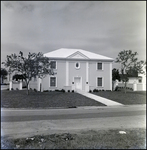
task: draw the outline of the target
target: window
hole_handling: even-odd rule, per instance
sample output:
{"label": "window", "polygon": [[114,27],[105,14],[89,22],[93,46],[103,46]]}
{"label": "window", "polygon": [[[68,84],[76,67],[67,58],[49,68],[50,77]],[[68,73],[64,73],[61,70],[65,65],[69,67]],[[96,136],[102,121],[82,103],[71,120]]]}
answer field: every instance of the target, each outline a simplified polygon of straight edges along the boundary
{"label": "window", "polygon": [[97,64],[97,70],[102,70],[102,63],[100,62],[98,63]]}
{"label": "window", "polygon": [[98,77],[97,80],[97,86],[102,86],[102,77]]}
{"label": "window", "polygon": [[51,61],[51,67],[52,69],[56,69],[57,68],[56,63],[56,61]]}
{"label": "window", "polygon": [[56,77],[50,77],[50,87],[55,87],[56,85]]}
{"label": "window", "polygon": [[141,83],[142,83],[142,79],[138,79],[138,82]]}
{"label": "window", "polygon": [[75,63],[75,68],[78,69],[80,68],[80,63],[78,62]]}

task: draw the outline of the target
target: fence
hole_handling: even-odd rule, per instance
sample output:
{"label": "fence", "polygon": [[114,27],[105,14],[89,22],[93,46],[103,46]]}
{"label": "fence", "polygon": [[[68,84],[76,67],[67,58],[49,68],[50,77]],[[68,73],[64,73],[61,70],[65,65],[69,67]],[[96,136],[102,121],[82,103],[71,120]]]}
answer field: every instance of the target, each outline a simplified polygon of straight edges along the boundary
{"label": "fence", "polygon": [[15,91],[17,89],[22,90],[22,81],[11,81],[10,84],[9,88],[11,91],[12,87]]}
{"label": "fence", "polygon": [[[133,90],[134,91],[146,91],[146,83],[127,83],[126,87]],[[124,87],[124,83],[116,81],[114,81],[113,84],[113,89],[114,91],[116,87]]]}

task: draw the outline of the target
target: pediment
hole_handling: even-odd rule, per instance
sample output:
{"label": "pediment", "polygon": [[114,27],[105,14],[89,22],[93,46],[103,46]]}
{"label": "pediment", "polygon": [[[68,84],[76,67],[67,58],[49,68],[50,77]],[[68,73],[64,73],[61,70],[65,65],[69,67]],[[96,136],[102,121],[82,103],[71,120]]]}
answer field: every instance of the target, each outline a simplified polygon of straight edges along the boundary
{"label": "pediment", "polygon": [[81,53],[81,52],[78,51],[67,57],[67,58],[80,59],[90,59],[88,57]]}

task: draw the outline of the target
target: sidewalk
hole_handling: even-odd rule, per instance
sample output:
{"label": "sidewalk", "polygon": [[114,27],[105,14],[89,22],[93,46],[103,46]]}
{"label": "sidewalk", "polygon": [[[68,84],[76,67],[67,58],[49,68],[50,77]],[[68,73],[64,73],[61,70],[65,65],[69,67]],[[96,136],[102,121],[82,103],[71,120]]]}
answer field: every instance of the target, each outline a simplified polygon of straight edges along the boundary
{"label": "sidewalk", "polygon": [[89,93],[88,93],[84,91],[77,91],[78,93],[82,95],[95,100],[108,106],[123,106],[123,104],[116,102],[113,101],[99,96]]}

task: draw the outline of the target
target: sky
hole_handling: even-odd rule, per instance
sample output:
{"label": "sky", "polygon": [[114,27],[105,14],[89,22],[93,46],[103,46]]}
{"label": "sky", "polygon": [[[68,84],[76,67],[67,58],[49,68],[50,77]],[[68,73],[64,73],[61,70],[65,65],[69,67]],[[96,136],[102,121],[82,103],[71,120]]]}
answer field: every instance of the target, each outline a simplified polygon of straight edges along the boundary
{"label": "sky", "polygon": [[[140,60],[146,60],[146,1],[1,1],[1,62],[6,61],[6,56],[14,53],[18,54],[20,50],[26,55],[30,52],[40,52],[45,53],[62,48],[73,48],[86,50],[92,52],[109,57],[113,58],[115,60],[119,52],[123,50],[131,50],[138,53],[137,57]],[[119,64],[113,63],[113,68],[118,68],[121,66]]]}

